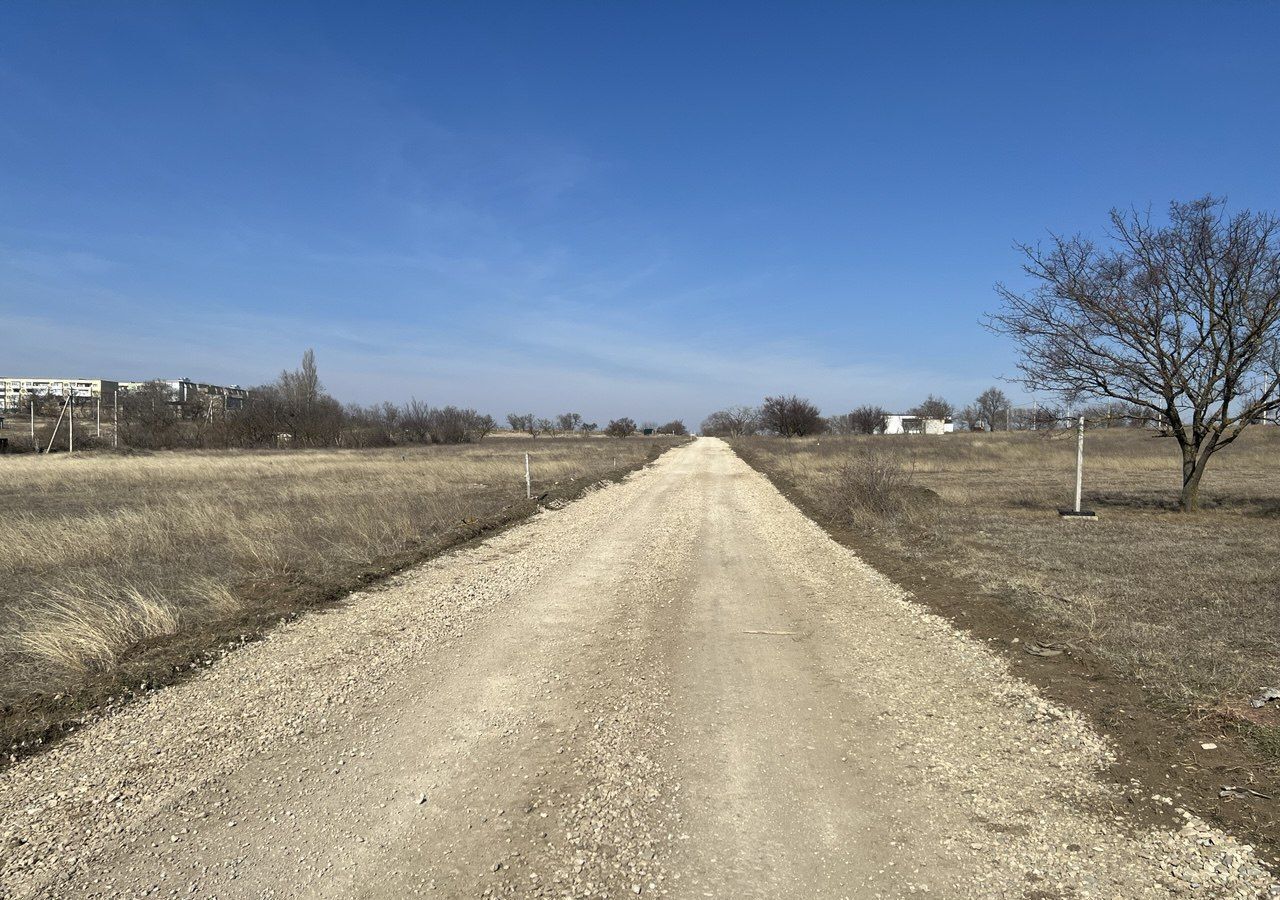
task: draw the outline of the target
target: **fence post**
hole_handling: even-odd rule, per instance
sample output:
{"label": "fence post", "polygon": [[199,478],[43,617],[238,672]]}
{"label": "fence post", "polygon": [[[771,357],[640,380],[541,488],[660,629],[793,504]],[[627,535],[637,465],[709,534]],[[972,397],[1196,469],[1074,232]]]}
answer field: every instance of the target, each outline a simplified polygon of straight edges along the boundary
{"label": "fence post", "polygon": [[529,454],[525,454],[526,482],[526,499],[532,499],[531,486],[530,461]]}

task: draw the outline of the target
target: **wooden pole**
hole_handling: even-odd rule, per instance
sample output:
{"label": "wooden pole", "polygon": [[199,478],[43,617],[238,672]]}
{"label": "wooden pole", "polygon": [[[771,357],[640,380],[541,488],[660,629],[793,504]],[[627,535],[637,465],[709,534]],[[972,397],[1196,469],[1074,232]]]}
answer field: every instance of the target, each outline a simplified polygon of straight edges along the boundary
{"label": "wooden pole", "polygon": [[1083,457],[1084,447],[1085,418],[1082,414],[1078,421],[1077,462],[1075,499],[1075,513],[1081,513]]}
{"label": "wooden pole", "polygon": [[74,453],[74,387],[71,387],[68,399],[68,415],[69,437],[69,445],[68,450],[69,454]]}
{"label": "wooden pole", "polygon": [[525,454],[526,472],[526,499],[532,499],[531,486],[530,459],[528,453]]}

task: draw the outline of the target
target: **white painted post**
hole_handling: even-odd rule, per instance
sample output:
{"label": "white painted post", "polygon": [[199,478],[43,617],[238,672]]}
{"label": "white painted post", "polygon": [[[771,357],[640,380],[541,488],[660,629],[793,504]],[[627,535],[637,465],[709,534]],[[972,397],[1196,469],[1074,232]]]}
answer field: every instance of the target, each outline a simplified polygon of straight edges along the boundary
{"label": "white painted post", "polygon": [[118,387],[113,393],[113,448],[118,448]]}
{"label": "white painted post", "polygon": [[1082,487],[1082,479],[1085,425],[1085,417],[1080,415],[1078,423],[1077,468],[1076,477],[1075,506],[1075,513],[1081,513]]}
{"label": "white painted post", "polygon": [[71,392],[68,397],[68,416],[69,438],[69,446],[68,450],[69,454],[74,453],[74,388],[71,388]]}
{"label": "white painted post", "polygon": [[101,438],[101,398],[100,393],[96,399],[96,437]]}
{"label": "white painted post", "polygon": [[34,394],[29,395],[30,407],[30,431],[32,446],[38,453],[38,448],[36,441],[35,416],[35,401]]}
{"label": "white painted post", "polygon": [[530,461],[529,455],[528,453],[525,454],[526,472],[526,499],[532,499],[531,486]]}

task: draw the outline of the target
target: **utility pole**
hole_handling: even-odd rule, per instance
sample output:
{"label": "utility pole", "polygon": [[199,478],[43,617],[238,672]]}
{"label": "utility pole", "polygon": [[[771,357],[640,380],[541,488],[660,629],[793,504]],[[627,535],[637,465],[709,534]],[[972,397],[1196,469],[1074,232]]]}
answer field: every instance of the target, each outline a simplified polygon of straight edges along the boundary
{"label": "utility pole", "polygon": [[50,453],[58,430],[67,411],[70,397],[65,401],[58,418],[55,423],[55,426],[51,435],[49,444],[45,451],[46,454]]}

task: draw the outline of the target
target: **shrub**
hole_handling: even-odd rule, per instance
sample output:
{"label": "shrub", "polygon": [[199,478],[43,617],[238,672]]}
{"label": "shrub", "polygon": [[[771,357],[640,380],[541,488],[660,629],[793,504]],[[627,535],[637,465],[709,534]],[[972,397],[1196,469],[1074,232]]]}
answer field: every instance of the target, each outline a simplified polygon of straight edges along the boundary
{"label": "shrub", "polygon": [[760,408],[760,422],[763,427],[784,437],[804,436],[821,433],[825,430],[825,424],[818,407],[806,399],[794,395],[786,396],[779,395],[775,397],[767,397]]}
{"label": "shrub", "polygon": [[610,421],[604,430],[604,433],[612,437],[625,438],[635,433],[638,428],[634,420],[628,417],[622,418]]}
{"label": "shrub", "polygon": [[846,526],[907,523],[912,524],[926,524],[936,510],[940,498],[931,490],[914,484],[915,464],[902,450],[867,447],[850,452],[832,471],[825,494],[828,516]]}

